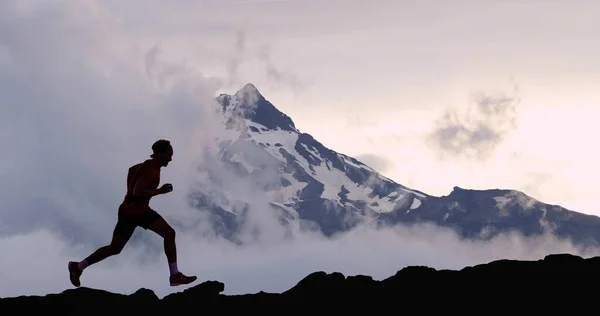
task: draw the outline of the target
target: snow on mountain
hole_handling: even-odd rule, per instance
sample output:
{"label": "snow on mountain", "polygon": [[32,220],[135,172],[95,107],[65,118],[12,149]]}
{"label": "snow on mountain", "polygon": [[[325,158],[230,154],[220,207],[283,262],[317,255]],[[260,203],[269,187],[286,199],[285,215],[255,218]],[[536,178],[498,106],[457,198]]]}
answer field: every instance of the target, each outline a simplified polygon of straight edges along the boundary
{"label": "snow on mountain", "polygon": [[[262,95],[254,85],[248,83],[233,95],[223,94],[215,98],[228,133],[215,140],[215,150],[207,157],[215,163],[224,163],[231,167],[233,179],[250,178],[258,192],[268,199],[270,206],[281,211],[281,219],[290,224],[310,223],[327,235],[348,229],[362,221],[369,221],[387,225],[400,222],[411,223],[426,221],[454,228],[465,237],[480,237],[491,236],[500,231],[515,230],[527,235],[538,234],[549,230],[582,241],[600,241],[600,218],[569,211],[557,206],[546,205],[516,191],[504,190],[466,190],[456,187],[450,195],[442,197],[434,197],[394,182],[358,160],[325,147],[310,135],[299,131],[290,117],[281,112]],[[220,185],[217,180],[224,175],[215,176],[209,163],[204,169],[208,176],[194,196],[197,207],[211,210],[215,226],[225,235],[234,234],[255,196],[239,196],[230,182],[228,186]]]}

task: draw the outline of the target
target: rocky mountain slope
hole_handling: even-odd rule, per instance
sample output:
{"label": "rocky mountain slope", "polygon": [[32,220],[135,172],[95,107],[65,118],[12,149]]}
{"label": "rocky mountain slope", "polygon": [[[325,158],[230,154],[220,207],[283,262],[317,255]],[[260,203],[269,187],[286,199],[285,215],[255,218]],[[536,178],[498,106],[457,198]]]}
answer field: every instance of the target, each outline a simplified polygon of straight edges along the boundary
{"label": "rocky mountain slope", "polygon": [[[501,232],[516,231],[528,236],[549,232],[582,244],[600,244],[600,218],[571,211],[561,207],[540,202],[516,190],[469,190],[456,187],[448,196],[436,197],[402,185],[379,174],[376,170],[353,158],[325,147],[310,135],[298,130],[290,117],[282,113],[251,84],[247,84],[233,95],[222,94],[216,99],[222,118],[222,122],[231,133],[225,137],[215,139],[215,150],[210,153],[208,159],[228,165],[233,172],[233,177],[252,178],[260,194],[264,194],[284,224],[321,230],[327,236],[350,229],[359,223],[367,222],[376,225],[394,225],[398,223],[416,223],[426,221],[453,228],[464,238],[489,238]],[[229,192],[231,188],[218,183],[209,163],[204,171],[209,175],[192,198],[198,209],[211,211],[213,224],[221,234],[234,238],[249,209],[251,197],[241,197]]]}
{"label": "rocky mountain slope", "polygon": [[226,285],[217,281],[208,281],[160,299],[150,289],[141,289],[129,295],[119,294],[88,288],[69,289],[61,293],[42,296],[24,296],[0,299],[0,311],[4,315],[32,315],[57,313],[61,315],[124,315],[134,312],[142,315],[197,314],[215,311],[221,314],[232,312],[254,313],[271,311],[280,313],[311,312],[325,308],[341,312],[358,312],[357,308],[371,312],[378,310],[433,312],[471,312],[479,314],[488,310],[507,312],[534,310],[538,313],[547,310],[556,312],[560,309],[569,308],[568,312],[573,314],[578,307],[584,309],[591,300],[585,299],[593,293],[585,286],[585,281],[598,279],[600,275],[600,257],[586,259],[566,254],[546,256],[543,260],[533,261],[502,260],[465,268],[459,271],[449,270],[437,270],[427,267],[405,267],[389,278],[379,281],[363,275],[346,277],[339,273],[316,272],[307,276],[292,288],[282,293],[260,293],[232,296],[220,294]]}

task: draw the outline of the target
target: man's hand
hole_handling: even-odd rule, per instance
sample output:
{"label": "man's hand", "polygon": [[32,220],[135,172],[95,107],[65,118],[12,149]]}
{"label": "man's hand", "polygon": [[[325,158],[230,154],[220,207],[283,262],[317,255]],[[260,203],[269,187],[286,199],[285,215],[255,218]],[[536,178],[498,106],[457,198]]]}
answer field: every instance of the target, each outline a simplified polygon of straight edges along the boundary
{"label": "man's hand", "polygon": [[158,190],[160,194],[164,194],[172,191],[173,189],[173,188],[172,184],[168,183],[166,183],[162,185]]}

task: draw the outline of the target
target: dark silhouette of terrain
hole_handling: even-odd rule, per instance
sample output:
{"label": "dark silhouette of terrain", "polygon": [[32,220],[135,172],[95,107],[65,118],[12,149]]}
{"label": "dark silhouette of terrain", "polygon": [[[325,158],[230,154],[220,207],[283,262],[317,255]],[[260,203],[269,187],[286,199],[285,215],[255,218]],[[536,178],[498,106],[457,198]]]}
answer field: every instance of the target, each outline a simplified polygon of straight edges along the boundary
{"label": "dark silhouette of terrain", "polygon": [[[543,260],[531,261],[501,260],[465,268],[461,270],[441,270],[420,266],[405,267],[387,279],[377,281],[368,276],[345,276],[339,273],[316,272],[309,275],[292,288],[280,294],[260,292],[255,294],[237,295],[221,295],[225,285],[217,281],[208,281],[160,299],[149,289],[140,289],[131,295],[115,294],[105,291],[86,288],[69,289],[59,294],[49,294],[45,296],[24,296],[0,299],[0,315],[102,315],[165,315],[180,314],[201,315],[239,313],[245,314],[271,312],[282,314],[309,312],[313,314],[386,311],[395,314],[415,314],[431,312],[453,312],[485,314],[503,312],[519,313],[547,311],[574,313],[577,307],[587,310],[594,300],[600,275],[600,257],[586,259],[568,254],[547,255]],[[569,310],[559,309],[568,306]]]}

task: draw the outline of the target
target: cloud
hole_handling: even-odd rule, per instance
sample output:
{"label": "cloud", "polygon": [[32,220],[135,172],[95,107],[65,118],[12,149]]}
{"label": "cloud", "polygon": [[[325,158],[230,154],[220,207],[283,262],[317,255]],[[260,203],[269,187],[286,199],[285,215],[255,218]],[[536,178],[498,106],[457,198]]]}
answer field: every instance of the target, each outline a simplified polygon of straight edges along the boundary
{"label": "cloud", "polygon": [[505,92],[489,93],[478,92],[473,94],[471,98],[472,102],[466,108],[450,108],[436,121],[434,130],[428,136],[428,140],[435,148],[442,158],[449,156],[455,158],[462,158],[480,160],[486,160],[502,142],[504,137],[516,129],[517,111],[520,101],[518,94],[518,86],[514,85],[514,96],[508,96]]}
{"label": "cloud", "polygon": [[[428,226],[402,227],[377,230],[364,226],[329,240],[315,233],[303,232],[281,226],[269,210],[266,197],[257,190],[256,179],[238,176],[229,165],[213,159],[221,154],[213,142],[215,138],[232,138],[235,131],[226,131],[212,99],[227,79],[208,76],[190,64],[173,62],[169,57],[171,47],[137,38],[136,33],[96,2],[3,2],[0,6],[0,139],[4,148],[0,153],[0,171],[3,180],[0,184],[0,297],[58,292],[71,287],[65,265],[70,260],[81,260],[95,249],[108,243],[116,220],[117,208],[124,194],[127,168],[148,156],[151,144],[158,138],[169,138],[175,146],[174,160],[162,173],[162,179],[175,184],[173,193],[154,198],[151,205],[176,227],[180,269],[186,273],[199,275],[200,281],[211,279],[225,282],[227,294],[288,289],[302,277],[315,270],[339,271],[349,274],[368,274],[383,279],[406,265],[421,264],[441,268],[456,268],[497,258],[539,258],[550,252],[581,253],[567,242],[552,242],[551,237],[527,240],[514,236],[501,236],[488,243],[461,241],[451,232]],[[87,269],[82,279],[85,286],[128,294],[141,287],[151,288],[161,296],[181,289],[168,287],[168,271],[160,237],[139,228],[122,253]],[[249,202],[248,225],[242,230],[245,245],[234,244],[211,233],[210,218],[190,204],[190,193],[203,189],[202,180],[214,184],[213,191]],[[260,179],[263,184],[277,179],[268,172]],[[260,153],[248,147],[248,156]],[[266,163],[266,171],[278,166]],[[137,14],[144,15],[143,7]]]}
{"label": "cloud", "polygon": [[278,68],[272,59],[271,55],[272,50],[269,44],[261,45],[258,55],[259,60],[266,66],[266,72],[267,82],[273,85],[277,88],[288,87],[292,89],[295,93],[297,95],[306,89],[308,83],[302,80],[299,75],[291,71]]}
{"label": "cloud", "polygon": [[227,68],[228,72],[228,76],[230,80],[229,84],[231,85],[238,82],[238,74],[239,68],[243,60],[243,56],[245,52],[246,48],[246,33],[242,30],[237,30],[236,35],[235,47],[232,51],[234,54],[230,60]]}
{"label": "cloud", "polygon": [[[347,275],[366,274],[380,280],[390,276],[403,267],[411,265],[425,265],[440,269],[459,269],[465,266],[506,258],[536,260],[547,254],[568,252],[588,257],[599,253],[580,251],[568,243],[546,236],[535,239],[524,239],[517,235],[502,235],[484,243],[460,240],[451,231],[437,227],[425,226],[401,227],[376,230],[366,227],[361,227],[327,241],[316,235],[303,234],[271,244],[257,243],[248,246],[238,247],[222,240],[212,240],[187,234],[178,234],[179,264],[182,271],[199,276],[199,283],[208,280],[218,280],[225,283],[225,294],[255,293],[259,291],[280,292],[292,287],[302,278],[314,271],[341,272]],[[81,257],[87,253],[87,246],[68,246],[53,233],[47,230],[38,230],[33,233],[0,239],[0,249],[10,254],[0,264],[0,274],[4,285],[0,287],[0,297],[34,294],[56,293],[70,287],[65,260]],[[153,289],[160,297],[181,289],[168,287],[168,266],[162,253],[148,251],[148,246],[129,244],[121,253],[85,270],[82,280],[84,286],[128,294],[142,287]],[[13,272],[16,266],[27,269],[26,277]],[[147,238],[158,243],[159,237],[147,233]]]}
{"label": "cloud", "polygon": [[390,160],[380,156],[374,154],[366,153],[367,154],[362,154],[355,157],[355,158],[369,166],[375,170],[380,173],[385,172],[390,170],[394,168],[394,163]]}
{"label": "cloud", "polygon": [[[170,138],[176,149],[174,166],[165,171],[165,179],[176,178],[179,184],[168,203],[172,208],[185,210],[186,186],[192,183],[194,166],[198,163],[203,144],[218,132],[211,105],[220,80],[206,77],[194,69],[165,61],[159,46],[150,46],[136,55],[137,41],[127,38],[127,31],[105,11],[88,3],[66,3],[56,2],[20,7],[5,4],[0,17],[6,27],[0,29],[0,44],[10,57],[0,74],[1,97],[0,102],[3,147],[12,149],[2,151],[3,177],[12,181],[2,183],[0,221],[10,228],[10,233],[23,232],[42,227],[49,227],[66,237],[77,236],[78,240],[97,243],[106,241],[106,232],[112,230],[118,204],[124,193],[125,169],[149,154],[151,144],[158,138]],[[5,228],[0,234],[9,234]]]}
{"label": "cloud", "polygon": [[[298,74],[282,68],[272,59],[272,44],[267,40],[262,43],[257,39],[251,38],[248,33],[250,31],[243,29],[236,30],[235,45],[231,52],[231,58],[227,66],[228,79],[227,86],[231,87],[244,84],[241,80],[241,76],[243,72],[242,66],[246,64],[252,64],[255,58],[260,64],[251,68],[255,72],[259,70],[264,73],[264,79],[258,80],[255,84],[267,85],[276,89],[289,88],[297,95],[306,89],[307,82],[303,81]],[[251,50],[253,44],[257,46],[255,51]]]}

